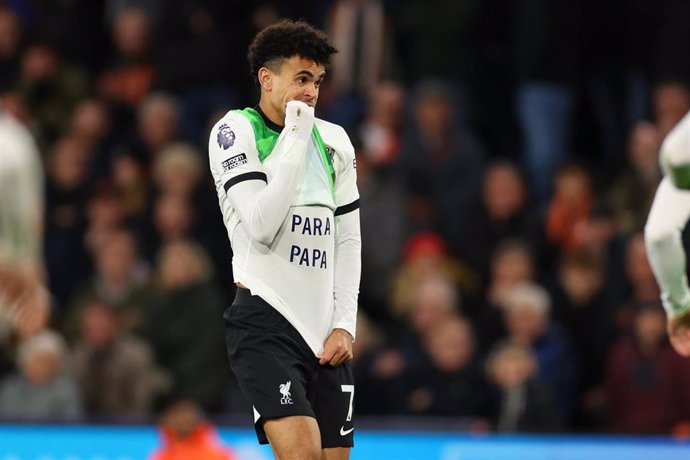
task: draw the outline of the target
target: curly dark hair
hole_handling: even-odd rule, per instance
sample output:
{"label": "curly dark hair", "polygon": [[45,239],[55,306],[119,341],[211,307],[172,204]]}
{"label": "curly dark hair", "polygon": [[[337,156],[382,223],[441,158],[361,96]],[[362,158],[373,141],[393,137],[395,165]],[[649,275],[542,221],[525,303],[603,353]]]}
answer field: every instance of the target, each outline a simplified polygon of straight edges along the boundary
{"label": "curly dark hair", "polygon": [[287,19],[280,21],[265,28],[257,34],[248,49],[248,60],[255,83],[259,86],[258,75],[258,70],[264,66],[274,71],[278,71],[284,60],[288,59],[293,56],[298,55],[312,60],[318,64],[324,65],[328,63],[330,55],[338,51],[328,43],[327,35],[304,21]]}

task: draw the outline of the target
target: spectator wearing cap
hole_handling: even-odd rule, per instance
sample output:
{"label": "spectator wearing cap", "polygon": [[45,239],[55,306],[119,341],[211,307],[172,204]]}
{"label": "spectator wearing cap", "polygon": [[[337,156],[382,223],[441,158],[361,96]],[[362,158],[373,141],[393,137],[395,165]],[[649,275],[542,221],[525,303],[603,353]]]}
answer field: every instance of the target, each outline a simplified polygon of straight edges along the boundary
{"label": "spectator wearing cap", "polygon": [[403,249],[403,263],[395,275],[393,287],[391,305],[393,316],[399,318],[405,315],[412,306],[415,290],[427,279],[438,277],[444,278],[463,294],[464,301],[471,299],[478,293],[478,277],[466,265],[452,256],[449,252],[447,243],[441,236],[432,232],[422,232],[414,235],[407,240]]}

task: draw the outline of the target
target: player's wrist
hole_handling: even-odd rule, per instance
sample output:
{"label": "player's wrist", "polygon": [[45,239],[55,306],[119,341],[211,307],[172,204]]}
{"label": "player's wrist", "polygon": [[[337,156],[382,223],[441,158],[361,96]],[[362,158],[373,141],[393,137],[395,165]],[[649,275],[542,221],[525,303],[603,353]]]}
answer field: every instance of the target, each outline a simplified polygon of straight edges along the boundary
{"label": "player's wrist", "polygon": [[351,333],[347,330],[343,328],[334,328],[332,332],[332,333],[341,334],[351,342],[354,342],[354,338]]}
{"label": "player's wrist", "polygon": [[669,318],[671,319],[680,317],[690,312],[690,292],[688,292],[682,299],[678,300],[671,299],[670,296],[662,295],[662,303],[665,310]]}

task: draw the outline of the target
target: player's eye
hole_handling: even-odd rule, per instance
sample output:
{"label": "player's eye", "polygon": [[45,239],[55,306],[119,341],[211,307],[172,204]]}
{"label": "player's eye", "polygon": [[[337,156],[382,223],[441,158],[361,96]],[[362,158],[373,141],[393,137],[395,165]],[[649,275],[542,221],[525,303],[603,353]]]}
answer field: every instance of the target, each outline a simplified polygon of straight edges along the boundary
{"label": "player's eye", "polygon": [[307,77],[303,76],[297,78],[297,82],[301,84],[305,84],[307,81]]}

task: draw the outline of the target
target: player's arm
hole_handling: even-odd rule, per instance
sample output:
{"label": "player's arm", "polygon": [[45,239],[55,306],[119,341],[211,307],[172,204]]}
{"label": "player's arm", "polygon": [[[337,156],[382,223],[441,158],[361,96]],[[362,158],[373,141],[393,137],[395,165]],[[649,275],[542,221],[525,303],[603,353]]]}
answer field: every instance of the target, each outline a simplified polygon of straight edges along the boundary
{"label": "player's arm", "polygon": [[649,260],[660,288],[662,301],[668,317],[668,331],[671,342],[676,351],[684,356],[690,356],[690,292],[686,272],[686,257],[682,240],[682,232],[690,217],[690,174],[690,113],[688,113],[666,138],[661,149],[661,159],[666,175],[659,186],[645,228],[645,238]]}
{"label": "player's arm", "polygon": [[688,286],[686,271],[686,256],[681,238],[683,229],[690,217],[690,191],[683,191],[676,188],[666,176],[659,185],[645,228],[645,238],[649,260],[662,293],[662,301],[668,316],[674,316],[682,314],[690,310],[690,290]]}
{"label": "player's arm", "polygon": [[241,223],[252,238],[266,245],[271,243],[285,218],[294,199],[300,171],[304,160],[307,146],[313,128],[313,109],[298,101],[290,101],[287,106],[285,127],[277,148],[281,150],[280,163],[269,181],[265,169],[260,163],[256,149],[252,144],[253,136],[235,131],[238,127],[233,125],[231,120],[227,122],[235,137],[231,145],[220,136],[221,125],[214,128],[209,141],[209,152],[213,173],[220,176],[223,186],[232,206],[238,213]]}
{"label": "player's arm", "polygon": [[342,168],[336,173],[336,198],[335,225],[336,231],[335,240],[334,301],[335,307],[333,332],[326,342],[322,356],[322,364],[329,361],[331,365],[338,365],[352,358],[352,351],[351,344],[356,335],[356,326],[357,304],[361,271],[361,242],[359,208],[359,196],[356,183],[356,171],[354,157],[354,150],[350,145],[351,150],[347,156]]}

